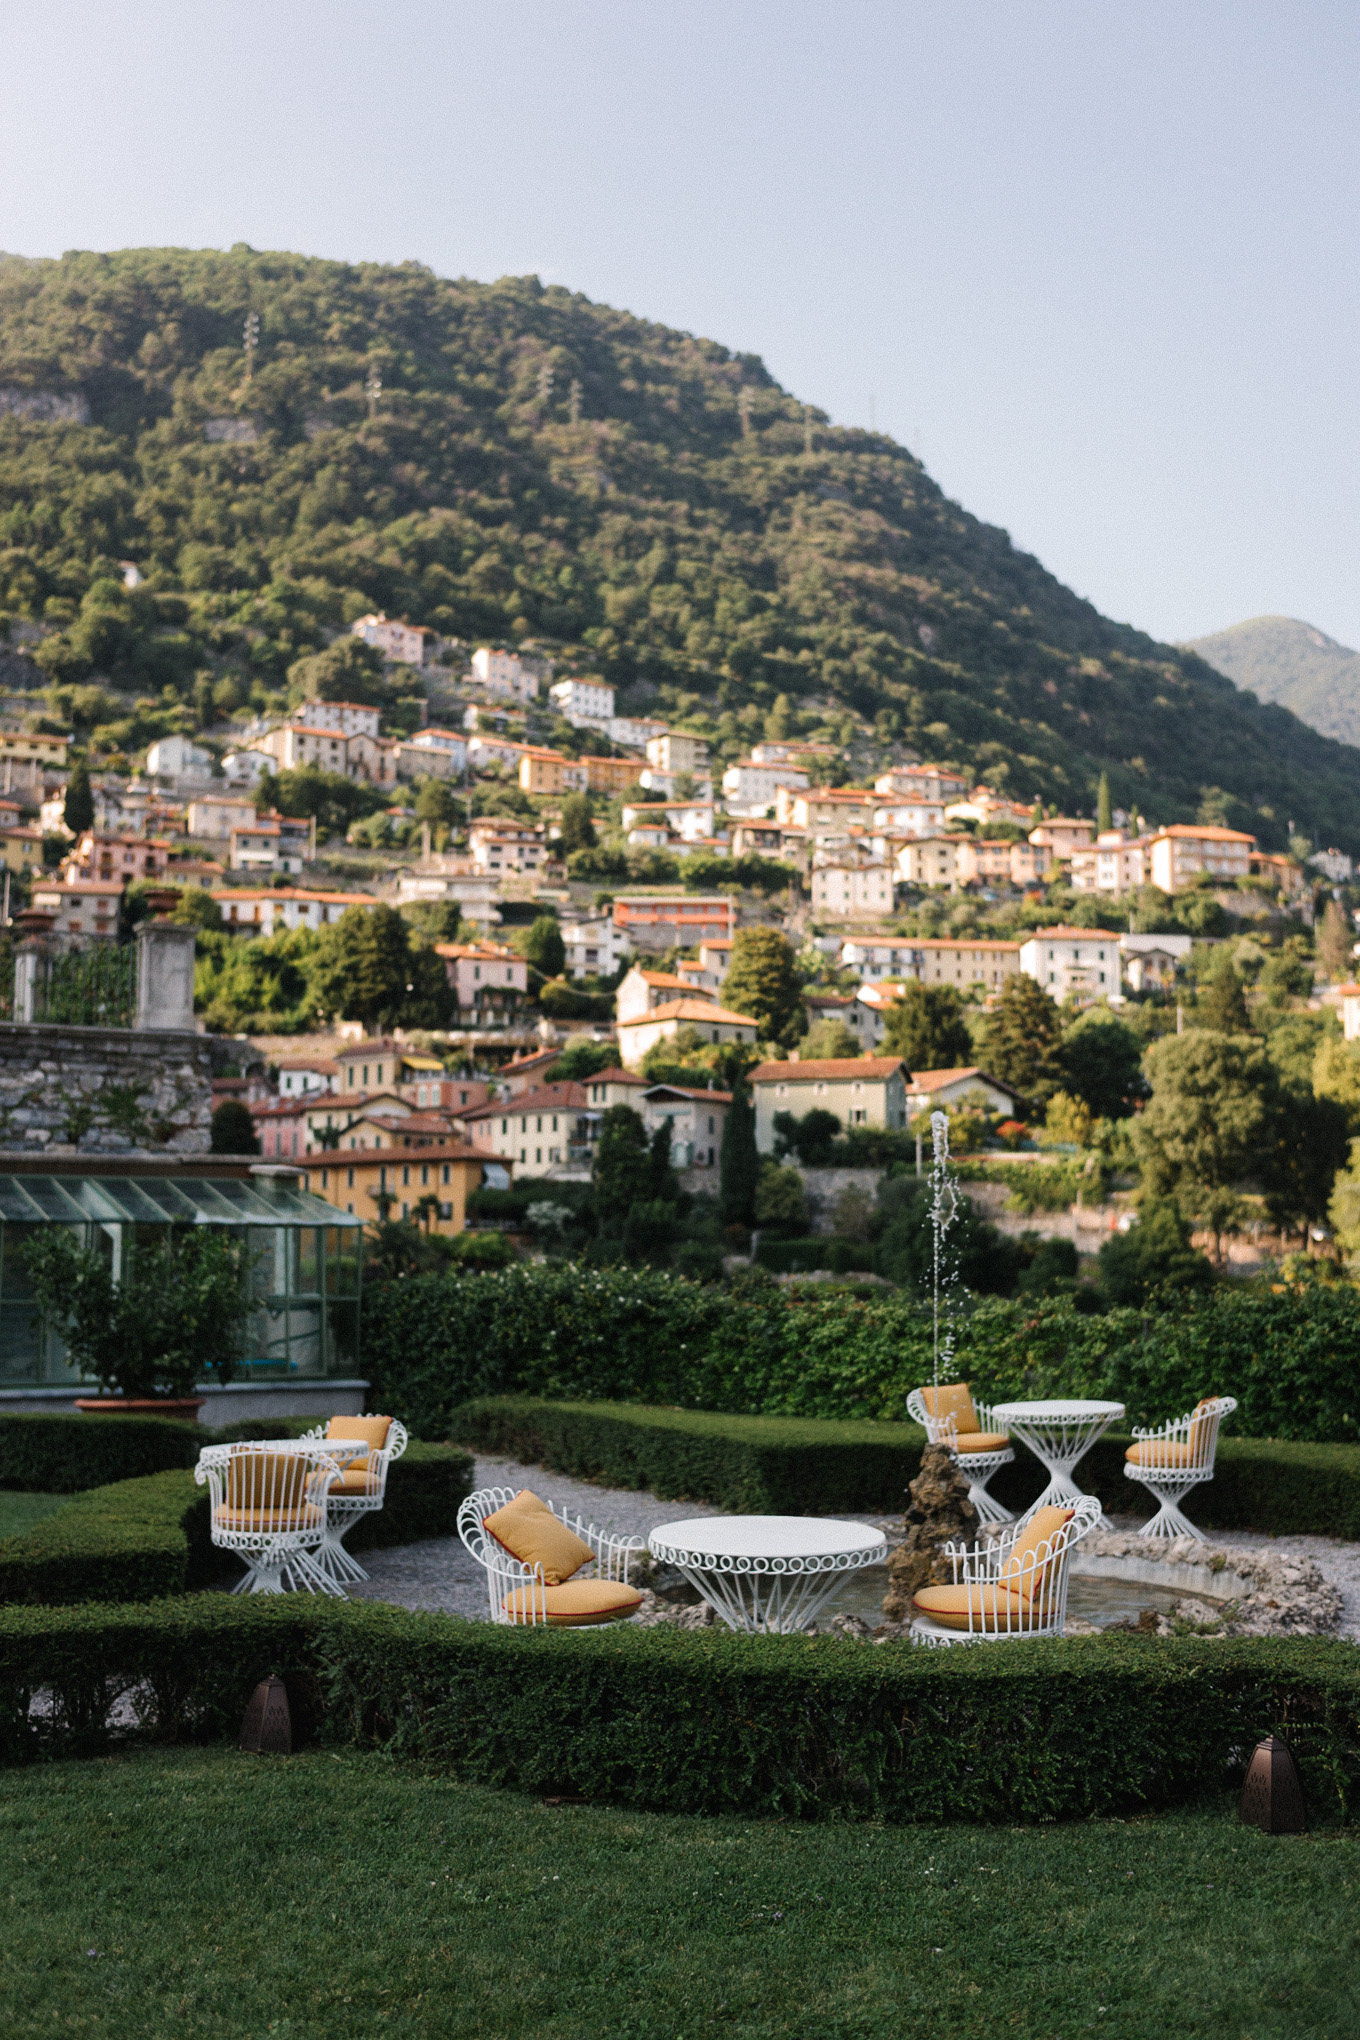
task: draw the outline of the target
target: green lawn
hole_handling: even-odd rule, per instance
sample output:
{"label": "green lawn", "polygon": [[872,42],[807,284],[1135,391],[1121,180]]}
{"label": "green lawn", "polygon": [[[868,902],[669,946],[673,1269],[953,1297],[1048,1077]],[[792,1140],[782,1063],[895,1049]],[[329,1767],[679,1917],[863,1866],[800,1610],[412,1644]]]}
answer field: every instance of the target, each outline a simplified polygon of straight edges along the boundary
{"label": "green lawn", "polygon": [[1028,1829],[894,1829],[665,1818],[532,1801],[461,1786],[430,1768],[347,1754],[270,1760],[216,1749],[43,1766],[0,1774],[0,2000],[7,2038],[78,2030],[104,2036],[426,2034],[444,2040],[690,2040],[701,2034],[819,2039],[1070,2040],[1087,2032],[1146,2040],[1299,2040],[1360,2032],[1360,1835],[1267,1839],[1223,1813]]}
{"label": "green lawn", "polygon": [[74,1498],[70,1495],[21,1492],[0,1490],[0,1539],[22,1534]]}

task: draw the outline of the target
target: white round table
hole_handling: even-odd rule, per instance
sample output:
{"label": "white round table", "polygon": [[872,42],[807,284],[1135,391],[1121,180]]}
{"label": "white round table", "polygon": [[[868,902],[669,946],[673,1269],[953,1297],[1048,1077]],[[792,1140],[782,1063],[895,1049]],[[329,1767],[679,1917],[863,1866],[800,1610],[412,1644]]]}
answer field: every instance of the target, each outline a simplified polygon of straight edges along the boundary
{"label": "white round table", "polygon": [[[1071,1476],[1072,1469],[1111,1424],[1125,1415],[1125,1406],[1116,1402],[1061,1399],[998,1404],[993,1407],[993,1421],[1029,1448],[1047,1469],[1050,1482],[1029,1513],[1041,1507],[1086,1498]],[[1102,1525],[1110,1528],[1102,1513]]]}
{"label": "white round table", "polygon": [[885,1560],[887,1548],[885,1533],[856,1522],[784,1516],[737,1516],[683,1520],[654,1529],[648,1540],[653,1557],[676,1567],[729,1628],[749,1632],[793,1632],[807,1627],[845,1573]]}

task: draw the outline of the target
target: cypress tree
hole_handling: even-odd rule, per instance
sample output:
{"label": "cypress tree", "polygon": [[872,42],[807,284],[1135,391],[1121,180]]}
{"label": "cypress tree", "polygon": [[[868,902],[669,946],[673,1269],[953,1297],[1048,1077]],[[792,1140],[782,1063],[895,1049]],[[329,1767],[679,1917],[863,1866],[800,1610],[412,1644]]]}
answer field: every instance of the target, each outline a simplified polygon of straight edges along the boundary
{"label": "cypress tree", "polygon": [[66,826],[76,837],[94,825],[94,805],[88,765],[84,758],[77,758],[71,770],[64,802],[63,817]]}
{"label": "cypress tree", "polygon": [[1111,798],[1107,773],[1102,771],[1098,785],[1097,808],[1097,826],[1100,831],[1108,831],[1113,827]]}
{"label": "cypress tree", "polygon": [[761,1165],[756,1148],[754,1107],[744,1080],[738,1079],[734,1086],[732,1101],[725,1120],[720,1153],[720,1210],[723,1223],[750,1225],[754,1222],[755,1193]]}

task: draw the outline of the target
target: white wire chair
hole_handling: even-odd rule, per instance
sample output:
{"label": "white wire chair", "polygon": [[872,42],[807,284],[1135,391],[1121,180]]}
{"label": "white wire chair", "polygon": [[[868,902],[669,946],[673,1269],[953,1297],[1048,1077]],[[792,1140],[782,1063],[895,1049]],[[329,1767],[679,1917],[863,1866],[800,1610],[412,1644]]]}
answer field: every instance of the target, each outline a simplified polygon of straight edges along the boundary
{"label": "white wire chair", "polygon": [[[406,1427],[396,1419],[335,1416],[323,1428],[319,1426],[304,1434],[303,1442],[365,1442],[370,1446],[366,1454],[348,1459],[340,1478],[328,1495],[326,1534],[317,1557],[322,1567],[337,1582],[367,1580],[369,1574],[343,1546],[342,1539],[362,1515],[383,1508],[389,1465],[403,1454],[409,1441]],[[385,1434],[377,1428],[386,1424]]]}
{"label": "white wire chair", "polygon": [[[569,1624],[577,1627],[617,1619],[638,1605],[641,1597],[629,1588],[629,1572],[634,1556],[645,1548],[641,1537],[616,1537],[547,1500],[544,1505],[552,1515],[591,1548],[595,1560],[586,1579],[573,1578],[556,1587],[546,1580],[541,1565],[529,1566],[516,1558],[485,1528],[485,1519],[511,1503],[519,1491],[505,1486],[474,1491],[458,1512],[458,1531],[467,1550],[486,1573],[491,1621],[511,1625]],[[572,1591],[589,1585],[620,1586],[629,1590],[623,1597],[587,1596]],[[572,1606],[588,1598],[613,1599],[613,1607],[596,1609]]]}
{"label": "white wire chair", "polygon": [[195,1482],[209,1487],[211,1542],[239,1557],[247,1570],[231,1591],[272,1594],[301,1590],[344,1598],[343,1591],[317,1561],[327,1530],[327,1493],[340,1476],[340,1465],[319,1446],[290,1441],[228,1444],[203,1448],[195,1469]]}
{"label": "white wire chair", "polygon": [[1126,1450],[1124,1476],[1147,1487],[1161,1507],[1141,1529],[1140,1536],[1172,1538],[1182,1536],[1205,1542],[1203,1533],[1183,1514],[1178,1505],[1194,1486],[1213,1480],[1219,1429],[1224,1418],[1237,1410],[1237,1400],[1230,1397],[1203,1398],[1193,1411],[1154,1430],[1134,1428],[1135,1445]]}
{"label": "white wire chair", "polygon": [[[909,1415],[926,1430],[929,1444],[944,1446],[953,1455],[969,1479],[969,1498],[982,1524],[1013,1522],[1013,1514],[991,1496],[986,1485],[994,1473],[1016,1458],[1007,1434],[996,1426],[991,1406],[974,1404],[967,1383],[942,1385],[938,1393],[929,1385],[912,1391],[906,1400]],[[944,1406],[946,1397],[961,1408]],[[942,1407],[939,1415],[934,1414],[937,1400]]]}
{"label": "white wire chair", "polygon": [[945,1555],[952,1562],[953,1585],[920,1589],[913,1598],[917,1613],[910,1632],[913,1643],[938,1645],[1064,1634],[1070,1556],[1076,1545],[1100,1523],[1100,1501],[1085,1495],[1068,1508],[1047,1508],[989,1538],[968,1545],[946,1544]]}

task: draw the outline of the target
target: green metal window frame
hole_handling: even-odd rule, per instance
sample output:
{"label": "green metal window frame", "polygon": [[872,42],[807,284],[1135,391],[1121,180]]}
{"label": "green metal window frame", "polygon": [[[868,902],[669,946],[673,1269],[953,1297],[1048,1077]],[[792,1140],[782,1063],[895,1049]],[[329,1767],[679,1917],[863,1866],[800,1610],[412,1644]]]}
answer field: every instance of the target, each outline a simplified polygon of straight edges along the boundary
{"label": "green metal window frame", "polygon": [[[363,1220],[310,1193],[281,1183],[220,1179],[22,1174],[0,1174],[0,1389],[74,1385],[80,1382],[56,1337],[41,1338],[22,1261],[29,1229],[56,1223],[78,1231],[88,1246],[105,1242],[118,1272],[137,1251],[173,1229],[197,1224],[220,1227],[244,1239],[250,1251],[254,1303],[237,1378],[322,1379],[355,1366],[361,1301]],[[340,1337],[350,1349],[337,1356]]]}

